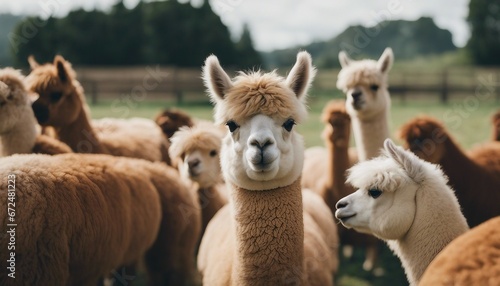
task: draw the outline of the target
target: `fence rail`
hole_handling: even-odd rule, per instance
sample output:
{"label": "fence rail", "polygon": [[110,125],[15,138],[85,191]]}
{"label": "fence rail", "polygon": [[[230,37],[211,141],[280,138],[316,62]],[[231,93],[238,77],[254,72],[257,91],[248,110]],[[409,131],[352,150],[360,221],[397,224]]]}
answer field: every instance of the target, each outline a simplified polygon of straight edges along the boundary
{"label": "fence rail", "polygon": [[[199,69],[187,69],[157,66],[146,66],[148,67],[100,68],[83,68],[77,69],[78,77],[93,105],[104,99],[113,99],[123,97],[145,97],[149,99],[174,101],[179,104],[191,100],[207,100]],[[457,94],[470,94],[487,92],[500,101],[500,67],[487,69],[477,68],[467,68],[427,71],[419,70],[402,70],[394,69],[389,76],[389,89],[392,96],[405,98],[414,95],[438,96],[440,101],[444,103]],[[315,92],[337,92],[336,81],[338,70],[331,69],[319,71],[313,85]]]}

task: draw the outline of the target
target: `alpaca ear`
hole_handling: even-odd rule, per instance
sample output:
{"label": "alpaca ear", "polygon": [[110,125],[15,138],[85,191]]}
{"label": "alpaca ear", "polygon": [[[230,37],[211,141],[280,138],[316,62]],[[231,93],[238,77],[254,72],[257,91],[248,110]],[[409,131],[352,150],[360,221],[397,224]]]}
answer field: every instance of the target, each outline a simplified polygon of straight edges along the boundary
{"label": "alpaca ear", "polygon": [[28,62],[30,66],[30,67],[32,70],[38,67],[39,65],[40,64],[36,61],[34,56],[32,55],[31,54],[28,58]]}
{"label": "alpaca ear", "polygon": [[68,82],[70,78],[70,74],[67,69],[65,60],[62,56],[58,55],[56,55],[56,56],[54,59],[54,65],[55,65],[57,69],[58,77],[60,78],[61,82]]}
{"label": "alpaca ear", "polygon": [[394,58],[392,49],[388,47],[384,51],[377,63],[377,65],[380,71],[384,72],[382,73],[386,73],[391,69],[393,62]]}
{"label": "alpaca ear", "polygon": [[421,160],[412,153],[410,151],[406,151],[402,148],[397,146],[393,143],[391,139],[386,139],[384,142],[384,147],[388,155],[398,163],[406,172],[410,178],[417,182],[419,181],[422,174],[422,168],[423,166]]}
{"label": "alpaca ear", "polygon": [[305,98],[305,94],[306,94],[311,84],[316,73],[316,69],[312,65],[312,60],[310,54],[305,51],[297,53],[297,59],[295,64],[291,70],[286,80],[287,83],[292,90],[299,99]]}
{"label": "alpaca ear", "polygon": [[202,76],[205,86],[209,91],[211,99],[215,102],[218,100],[224,99],[225,94],[233,85],[231,79],[223,69],[220,64],[217,57],[214,55],[210,55],[206,60],[202,72]]}
{"label": "alpaca ear", "polygon": [[349,57],[347,53],[344,51],[340,51],[338,57],[339,57],[339,61],[342,68],[344,68],[348,66],[351,62],[352,61]]}

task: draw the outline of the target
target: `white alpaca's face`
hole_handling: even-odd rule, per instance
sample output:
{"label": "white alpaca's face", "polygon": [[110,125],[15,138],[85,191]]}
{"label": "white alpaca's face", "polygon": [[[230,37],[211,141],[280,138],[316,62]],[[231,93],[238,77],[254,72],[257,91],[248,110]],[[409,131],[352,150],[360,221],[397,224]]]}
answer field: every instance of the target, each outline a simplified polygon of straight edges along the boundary
{"label": "white alpaca's face", "polygon": [[210,150],[195,150],[185,153],[182,163],[179,169],[183,177],[196,182],[200,185],[201,188],[207,188],[221,182],[221,176],[220,163],[219,150],[214,149]]}
{"label": "white alpaca's face", "polygon": [[11,131],[11,130],[19,120],[26,116],[33,116],[27,93],[22,88],[15,85],[9,86],[4,82],[0,80],[0,134]]}
{"label": "white alpaca's face", "polygon": [[297,174],[297,170],[301,170],[303,158],[303,144],[301,136],[294,132],[295,121],[291,118],[283,119],[274,119],[264,115],[259,114],[246,121],[241,123],[232,121],[227,124],[230,132],[223,141],[223,146],[221,152],[222,165],[223,171],[230,181],[239,182],[240,186],[249,189],[261,189],[260,185],[264,183],[267,189],[275,182],[274,188],[290,184],[288,178],[294,179]]}
{"label": "white alpaca's face", "polygon": [[357,85],[347,89],[346,94],[346,108],[349,114],[354,115],[369,116],[372,114],[377,114],[387,109],[390,105],[390,98],[388,92],[385,88],[381,88],[381,83],[374,83],[368,86],[364,85]]}

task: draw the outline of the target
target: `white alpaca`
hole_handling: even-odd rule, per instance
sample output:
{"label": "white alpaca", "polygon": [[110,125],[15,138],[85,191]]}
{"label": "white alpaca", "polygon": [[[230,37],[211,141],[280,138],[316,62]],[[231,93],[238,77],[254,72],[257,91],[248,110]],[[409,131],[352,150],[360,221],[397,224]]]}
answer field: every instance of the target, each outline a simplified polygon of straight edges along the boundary
{"label": "white alpaca", "polygon": [[338,241],[336,229],[331,213],[320,197],[311,192],[301,192],[300,179],[303,162],[303,138],[294,131],[294,125],[304,121],[307,114],[305,103],[306,93],[315,73],[309,53],[302,52],[297,55],[297,61],[286,80],[273,72],[264,74],[260,72],[241,73],[232,81],[223,69],[214,55],[207,58],[204,68],[204,79],[215,106],[215,119],[217,124],[226,124],[230,130],[223,140],[221,152],[222,171],[230,192],[230,203],[219,211],[209,224],[201,243],[198,259],[198,267],[203,276],[203,285],[332,285],[334,273],[337,267],[337,253]]}
{"label": "white alpaca", "polygon": [[354,193],[342,199],[337,203],[337,209],[335,216],[341,221],[343,225],[361,232],[372,234],[386,241],[390,247],[401,260],[408,279],[411,285],[417,285],[423,273],[429,264],[442,249],[455,238],[469,229],[453,191],[447,184],[447,178],[438,166],[421,160],[412,153],[394,145],[388,138],[384,143],[386,154],[372,160],[359,163],[350,169],[347,181],[359,190]]}
{"label": "white alpaca", "polygon": [[347,96],[346,103],[346,108],[352,120],[353,132],[358,152],[358,158],[360,162],[378,156],[383,145],[384,140],[390,137],[388,120],[390,105],[390,96],[388,90],[387,76],[393,62],[393,53],[391,48],[386,48],[378,61],[370,60],[352,61],[344,51],[339,52],[339,60],[343,69],[339,72],[337,83],[337,88],[341,89]]}

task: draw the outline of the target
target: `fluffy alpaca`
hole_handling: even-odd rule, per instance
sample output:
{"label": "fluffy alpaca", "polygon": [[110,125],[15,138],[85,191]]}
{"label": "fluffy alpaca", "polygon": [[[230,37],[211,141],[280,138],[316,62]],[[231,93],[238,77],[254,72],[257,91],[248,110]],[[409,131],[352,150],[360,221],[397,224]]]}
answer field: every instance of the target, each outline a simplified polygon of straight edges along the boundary
{"label": "fluffy alpaca", "polygon": [[388,138],[384,144],[386,153],[372,160],[359,163],[350,169],[347,182],[358,188],[356,192],[340,200],[337,204],[336,216],[344,226],[360,232],[372,234],[386,241],[390,247],[400,259],[405,270],[408,279],[411,285],[417,285],[424,271],[437,254],[450,242],[455,238],[468,230],[466,220],[460,211],[460,207],[452,189],[448,186],[446,177],[438,166],[421,160],[412,153],[394,145]]}
{"label": "fluffy alpaca", "polygon": [[[90,112],[85,100],[82,87],[76,79],[76,75],[69,62],[65,61],[61,56],[56,56],[52,64],[38,65],[31,57],[30,62],[32,71],[26,79],[27,86],[30,91],[38,93],[39,97],[33,104],[34,113],[39,123],[43,126],[54,126],[58,139],[70,146],[72,150],[78,153],[96,153],[117,155],[145,159],[151,161],[163,161],[169,163],[168,152],[168,140],[163,136],[160,128],[152,121],[148,124],[144,123],[145,119],[139,120],[139,123],[131,121],[107,119],[100,129],[114,131],[98,133],[90,120]],[[115,132],[120,129],[120,133]]]}
{"label": "fluffy alpaca", "polygon": [[359,161],[363,161],[378,156],[383,145],[384,140],[390,137],[388,120],[390,105],[390,96],[388,90],[387,76],[393,62],[393,53],[391,48],[386,48],[378,61],[368,60],[352,61],[344,51],[339,53],[339,58],[342,68],[338,75],[337,88],[341,89],[347,96],[346,104],[346,108],[352,120],[353,130],[357,148]]}
{"label": "fluffy alpaca", "polygon": [[405,148],[409,149],[419,157],[429,162],[440,165],[449,179],[450,186],[455,189],[455,193],[462,207],[463,213],[471,228],[495,216],[500,216],[500,208],[497,204],[500,200],[500,142],[489,142],[465,154],[440,122],[435,119],[425,116],[420,116],[403,125],[400,130],[400,136],[405,142]]}
{"label": "fluffy alpaca", "polygon": [[41,153],[53,155],[53,154],[68,153],[72,152],[68,146],[59,141],[44,135],[41,135],[31,107],[31,102],[27,91],[24,84],[24,78],[19,71],[9,68],[0,69],[0,157],[14,154],[31,153]]}
{"label": "fluffy alpaca", "polygon": [[[14,155],[0,159],[0,176],[5,179],[0,181],[2,209],[7,210],[8,186],[15,184],[14,206],[16,224],[16,279],[8,278],[5,266],[7,258],[7,247],[0,249],[2,269],[0,276],[0,285],[96,285],[99,278],[122,265],[129,265],[145,256],[149,272],[153,278],[160,275],[168,275],[175,286],[179,284],[179,278],[191,277],[194,264],[194,251],[196,236],[199,232],[199,216],[191,215],[188,222],[184,217],[185,213],[177,206],[189,205],[191,211],[195,212],[195,198],[186,191],[176,177],[177,172],[164,164],[107,155],[71,154],[62,154],[57,156],[39,155]],[[0,235],[0,243],[6,246],[10,237],[6,235]],[[0,213],[0,221],[7,222],[7,211]],[[158,283],[154,279],[152,285],[164,285]],[[155,256],[161,256],[161,260],[155,261]],[[11,177],[15,175],[15,181],[8,181]],[[163,248],[158,247],[160,242]]]}
{"label": "fluffy alpaca", "polygon": [[273,72],[264,74],[260,72],[241,73],[232,81],[221,67],[216,56],[207,57],[203,70],[203,77],[215,107],[215,119],[217,124],[227,124],[229,131],[223,141],[221,151],[221,165],[224,178],[230,190],[230,203],[220,210],[209,224],[202,240],[198,257],[198,269],[203,274],[203,285],[282,285],[286,284],[331,285],[337,266],[337,232],[331,213],[320,197],[311,192],[301,192],[300,178],[303,162],[303,139],[293,130],[294,124],[303,122],[307,114],[305,105],[306,93],[315,73],[309,53],[302,52],[297,55],[297,61],[286,80]]}
{"label": "fluffy alpaca", "polygon": [[[322,116],[322,120],[325,126],[322,136],[327,147],[323,152],[313,151],[321,154],[320,160],[314,160],[315,156],[307,156],[307,149],[305,155],[304,166],[302,174],[302,187],[309,188],[320,195],[329,207],[333,214],[335,211],[335,204],[342,198],[354,192],[353,188],[345,184],[346,174],[347,169],[353,165],[349,159],[349,144],[351,120],[345,109],[345,101],[330,101],[323,110]],[[366,271],[372,270],[377,255],[378,239],[373,236],[359,233],[342,227],[338,229],[341,243],[345,246],[345,252],[347,257],[352,255],[352,246],[367,248],[366,257],[363,267]],[[310,178],[311,173],[315,180],[306,181],[304,178]]]}
{"label": "fluffy alpaca", "polygon": [[180,110],[176,109],[166,109],[156,116],[155,121],[161,128],[163,132],[167,137],[167,138],[171,138],[177,130],[184,126],[191,127],[194,125],[193,119],[186,113]]}
{"label": "fluffy alpaca", "polygon": [[500,110],[494,114],[492,118],[493,126],[493,141],[500,141]]}
{"label": "fluffy alpaca", "polygon": [[439,253],[426,270],[419,285],[423,286],[466,285],[500,285],[500,217],[495,217],[472,229],[454,240]]}
{"label": "fluffy alpaca", "polygon": [[211,124],[201,123],[191,128],[187,127],[181,127],[171,138],[171,145],[169,150],[172,161],[178,166],[181,176],[188,182],[192,182],[197,194],[202,212],[202,235],[208,223],[219,209],[223,207],[227,202],[226,188],[221,175],[219,153],[220,155],[221,141],[225,134]]}

